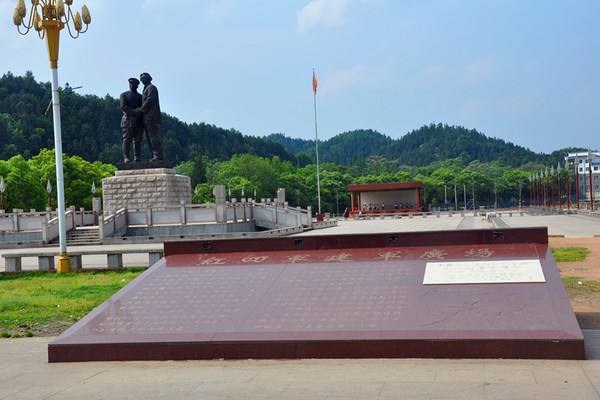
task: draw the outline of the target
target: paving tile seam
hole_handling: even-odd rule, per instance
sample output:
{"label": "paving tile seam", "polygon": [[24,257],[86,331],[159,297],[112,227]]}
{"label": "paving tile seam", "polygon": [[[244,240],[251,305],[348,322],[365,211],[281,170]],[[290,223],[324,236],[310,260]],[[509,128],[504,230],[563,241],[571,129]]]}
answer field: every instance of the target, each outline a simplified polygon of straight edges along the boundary
{"label": "paving tile seam", "polygon": [[590,377],[588,373],[584,367],[583,366],[583,361],[579,361],[578,364],[584,375],[589,383],[593,389],[595,393],[597,398],[600,399],[600,392]]}

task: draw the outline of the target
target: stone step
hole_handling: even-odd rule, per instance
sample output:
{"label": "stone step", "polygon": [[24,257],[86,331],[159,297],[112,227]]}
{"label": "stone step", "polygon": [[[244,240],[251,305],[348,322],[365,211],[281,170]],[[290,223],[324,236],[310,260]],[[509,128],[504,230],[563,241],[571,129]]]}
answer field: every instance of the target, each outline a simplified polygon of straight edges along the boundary
{"label": "stone step", "polygon": [[95,242],[88,241],[78,242],[69,241],[66,243],[70,246],[74,246],[93,245],[99,245],[103,244],[99,241]]}
{"label": "stone step", "polygon": [[67,235],[68,238],[90,238],[99,237],[99,234],[86,234],[82,235]]}
{"label": "stone step", "polygon": [[[77,229],[67,232],[67,244],[72,246],[93,245],[102,245],[98,229],[87,229]],[[52,242],[54,243],[58,243],[58,238]]]}

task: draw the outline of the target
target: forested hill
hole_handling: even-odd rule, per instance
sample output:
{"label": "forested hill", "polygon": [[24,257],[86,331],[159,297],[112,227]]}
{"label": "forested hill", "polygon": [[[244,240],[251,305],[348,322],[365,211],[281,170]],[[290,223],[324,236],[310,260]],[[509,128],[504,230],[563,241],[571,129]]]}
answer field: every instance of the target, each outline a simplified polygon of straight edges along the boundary
{"label": "forested hill", "polygon": [[[41,148],[53,148],[52,110],[45,114],[51,97],[50,83],[38,83],[30,72],[22,77],[7,73],[0,78],[0,159],[7,159],[18,154],[28,158],[39,153]],[[120,125],[121,113],[118,100],[109,96],[102,98],[90,95],[81,96],[68,87],[61,91],[63,146],[65,153],[80,156],[88,160],[115,163],[121,159],[121,132]],[[215,126],[201,123],[188,124],[165,114],[161,130],[163,144],[167,157],[174,162],[178,162],[191,159],[200,154],[205,154],[208,158],[224,160],[231,158],[234,154],[247,153],[268,157],[277,156],[284,160],[294,160],[294,156],[281,145],[269,140],[243,135],[238,131],[219,128]]]}
{"label": "forested hill", "polygon": [[[319,143],[320,161],[344,164],[354,164],[371,156],[382,156],[403,165],[424,166],[436,161],[460,157],[467,163],[476,160],[485,162],[498,161],[506,165],[518,166],[531,162],[539,162],[556,163],[562,157],[563,151],[554,152],[550,155],[536,153],[528,149],[500,139],[488,137],[477,131],[461,127],[438,124],[431,124],[410,132],[399,139],[394,139],[372,130],[357,130],[340,134]],[[314,151],[314,140],[291,139],[280,134],[271,134],[267,138],[283,145],[294,154],[305,152],[312,155]]]}
{"label": "forested hill", "polygon": [[[461,157],[466,163],[476,160],[484,162],[499,161],[504,165],[517,166],[532,162],[556,165],[564,153],[561,149],[549,155],[535,153],[528,149],[497,138],[490,138],[477,131],[454,126],[434,124],[416,129],[397,140],[372,130],[357,130],[340,134],[320,143],[320,157],[322,161],[350,165],[362,165],[369,156],[385,157],[398,165],[424,166],[436,161]],[[314,158],[314,140],[288,138],[282,134],[273,134],[264,138],[245,136],[233,129],[225,129],[202,123],[185,123],[165,113],[161,130],[162,140],[167,158],[177,163],[204,155],[213,160],[227,160],[236,154],[248,153],[264,157],[276,156],[285,161],[293,161],[298,165],[304,165]],[[28,158],[39,153],[41,149],[53,147],[52,112],[48,108],[51,96],[50,84],[37,82],[31,73],[19,77],[8,73],[0,77],[0,158],[5,160],[18,154]],[[117,99],[108,96],[81,95],[66,86],[61,92],[63,136],[63,149],[67,154],[80,156],[89,161],[101,161],[114,164],[121,160],[121,132],[120,125],[121,113]]]}

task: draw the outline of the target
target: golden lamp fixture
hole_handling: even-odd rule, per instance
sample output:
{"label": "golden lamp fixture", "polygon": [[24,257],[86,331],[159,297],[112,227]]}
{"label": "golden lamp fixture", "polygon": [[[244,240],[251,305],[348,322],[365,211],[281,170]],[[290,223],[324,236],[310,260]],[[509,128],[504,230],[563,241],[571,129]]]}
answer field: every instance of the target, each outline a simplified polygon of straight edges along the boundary
{"label": "golden lamp fixture", "polygon": [[85,33],[91,23],[91,15],[87,6],[84,4],[81,10],[74,13],[71,7],[73,4],[73,0],[32,0],[29,14],[24,0],[18,0],[13,13],[13,21],[16,26],[19,33],[25,35],[33,28],[42,39],[46,38],[48,46],[51,68],[57,68],[59,48],[59,32],[66,26],[70,36],[77,39],[81,33]]}

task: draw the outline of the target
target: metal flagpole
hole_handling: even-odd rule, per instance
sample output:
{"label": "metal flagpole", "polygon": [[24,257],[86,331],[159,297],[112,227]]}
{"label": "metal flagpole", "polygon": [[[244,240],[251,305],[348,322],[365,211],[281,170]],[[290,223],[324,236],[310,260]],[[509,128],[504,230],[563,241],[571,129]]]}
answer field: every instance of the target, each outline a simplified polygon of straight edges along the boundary
{"label": "metal flagpole", "polygon": [[557,190],[558,200],[559,210],[563,209],[562,208],[562,202],[561,179],[561,168],[560,161],[557,166]]}
{"label": "metal flagpole", "polygon": [[532,175],[529,175],[529,184],[530,182],[529,191],[529,195],[530,199],[529,206],[530,208],[532,205],[532,198],[533,200],[532,193]]}
{"label": "metal flagpole", "polygon": [[565,163],[565,172],[566,174],[565,178],[566,182],[565,182],[567,201],[567,209],[570,210],[571,200],[571,190],[569,178],[569,169],[568,160],[566,160]]}
{"label": "metal flagpole", "polygon": [[319,158],[318,133],[317,110],[317,101],[316,103],[317,85],[318,85],[314,68],[313,69],[313,87],[314,111],[315,133],[315,141],[316,159],[317,181],[317,189],[318,209],[318,213],[321,214],[321,206],[320,183],[320,173]]}
{"label": "metal flagpole", "polygon": [[580,208],[579,197],[579,185],[580,181],[579,176],[579,170],[577,160],[578,160],[576,155],[575,160],[575,165],[576,179],[576,183],[575,187],[576,191],[575,196],[576,204],[576,208],[579,209]]}
{"label": "metal flagpole", "polygon": [[535,201],[536,207],[539,207],[539,173],[536,173],[535,176]]}
{"label": "metal flagpole", "polygon": [[588,150],[588,163],[589,183],[590,203],[590,210],[594,212],[594,207],[593,188],[593,184],[592,163],[592,155],[591,150]]}
{"label": "metal flagpole", "polygon": [[551,189],[551,195],[550,202],[551,208],[554,208],[555,204],[555,184],[554,179],[555,171],[553,166],[552,166],[550,171]]}
{"label": "metal flagpole", "polygon": [[467,205],[466,190],[466,185],[465,183],[463,188],[464,204],[464,210],[466,213],[467,209]]}
{"label": "metal flagpole", "polygon": [[454,200],[455,211],[458,211],[457,193],[457,187],[455,183],[454,188],[454,198],[455,202]]}

